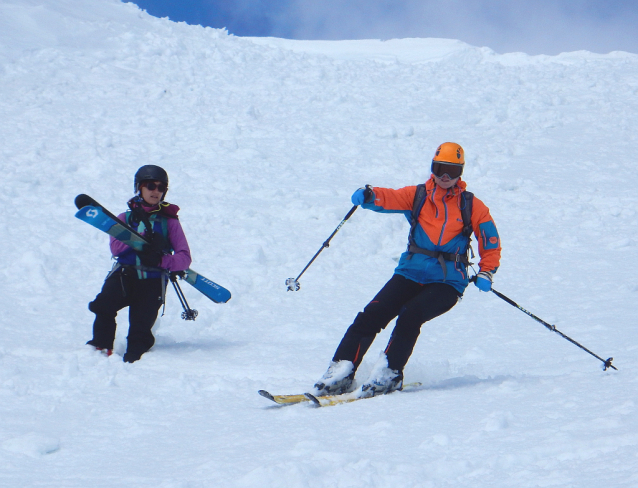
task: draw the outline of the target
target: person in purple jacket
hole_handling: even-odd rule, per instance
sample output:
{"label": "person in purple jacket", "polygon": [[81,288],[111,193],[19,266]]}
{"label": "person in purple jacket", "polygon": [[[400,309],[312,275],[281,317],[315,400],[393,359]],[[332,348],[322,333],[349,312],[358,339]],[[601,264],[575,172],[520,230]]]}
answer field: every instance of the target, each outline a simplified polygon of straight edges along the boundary
{"label": "person in purple jacket", "polygon": [[129,327],[126,352],[123,358],[124,362],[135,362],[154,345],[155,340],[151,330],[155,322],[160,308],[164,302],[166,286],[170,272],[186,271],[191,263],[190,249],[177,215],[180,207],[164,201],[168,188],[168,176],[165,170],[156,165],[144,165],[136,172],[134,180],[135,196],[128,202],[129,210],[117,216],[151,241],[140,252],[111,237],[110,248],[116,262],[104,283],[101,291],[89,305],[89,309],[96,315],[93,327],[93,338],[87,343],[108,356],[112,354],[116,330],[116,315],[121,308],[129,307]]}

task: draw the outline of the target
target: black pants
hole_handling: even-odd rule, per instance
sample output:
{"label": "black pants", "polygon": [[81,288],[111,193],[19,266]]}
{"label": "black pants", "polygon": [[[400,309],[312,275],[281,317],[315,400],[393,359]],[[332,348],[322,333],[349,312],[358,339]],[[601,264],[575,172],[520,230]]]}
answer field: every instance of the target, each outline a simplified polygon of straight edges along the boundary
{"label": "black pants", "polygon": [[345,334],[333,357],[333,361],[346,360],[352,361],[357,369],[377,334],[393,319],[398,316],[395,327],[385,351],[389,368],[402,372],[412,352],[418,338],[422,324],[450,310],[457,303],[460,293],[453,287],[444,283],[419,284],[400,275],[395,274],[356,318]]}
{"label": "black pants", "polygon": [[121,268],[105,280],[102,289],[93,302],[89,303],[89,308],[96,316],[93,326],[93,338],[87,343],[98,348],[113,349],[116,330],[116,315],[120,309],[129,306],[129,328],[127,340],[127,350],[124,356],[124,361],[133,362],[137,360],[154,345],[155,340],[151,330],[156,320],[158,311],[162,304],[162,278],[138,279],[134,270]]}

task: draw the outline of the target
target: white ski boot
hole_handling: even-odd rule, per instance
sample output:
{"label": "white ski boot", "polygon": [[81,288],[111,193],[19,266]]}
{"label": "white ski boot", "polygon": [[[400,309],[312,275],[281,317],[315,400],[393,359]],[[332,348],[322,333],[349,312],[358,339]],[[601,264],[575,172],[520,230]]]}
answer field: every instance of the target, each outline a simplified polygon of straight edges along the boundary
{"label": "white ski boot", "polygon": [[331,395],[337,395],[351,391],[355,374],[355,369],[354,364],[350,361],[342,360],[340,361],[332,362],[326,372],[314,386],[310,393],[316,397]]}
{"label": "white ski boot", "polygon": [[390,393],[397,390],[401,390],[403,386],[403,373],[400,371],[389,369],[386,356],[382,355],[372,371],[369,377],[360,388],[359,397],[364,398]]}

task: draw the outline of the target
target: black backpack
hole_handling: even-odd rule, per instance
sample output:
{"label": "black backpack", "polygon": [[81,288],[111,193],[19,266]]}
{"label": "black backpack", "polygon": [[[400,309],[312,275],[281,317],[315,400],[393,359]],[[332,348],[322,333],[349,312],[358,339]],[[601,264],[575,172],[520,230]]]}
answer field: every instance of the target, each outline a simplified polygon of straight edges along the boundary
{"label": "black backpack", "polygon": [[445,261],[460,262],[467,265],[474,264],[469,261],[468,252],[474,259],[474,254],[470,244],[471,238],[473,231],[471,220],[474,194],[466,190],[461,193],[463,204],[461,211],[463,223],[462,235],[466,237],[468,241],[467,249],[465,254],[448,253],[437,251],[431,251],[418,247],[414,241],[414,234],[418,221],[418,217],[425,202],[427,195],[427,191],[424,184],[418,184],[416,190],[413,203],[411,218],[411,227],[408,242],[408,259],[410,259],[414,253],[423,254],[438,259],[442,267],[445,281],[447,272]]}

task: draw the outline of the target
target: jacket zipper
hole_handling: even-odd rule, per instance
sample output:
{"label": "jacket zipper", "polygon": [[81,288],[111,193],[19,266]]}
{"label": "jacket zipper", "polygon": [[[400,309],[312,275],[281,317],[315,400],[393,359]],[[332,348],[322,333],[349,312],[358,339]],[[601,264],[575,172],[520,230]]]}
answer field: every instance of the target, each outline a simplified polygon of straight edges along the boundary
{"label": "jacket zipper", "polygon": [[444,222],[441,228],[441,231],[438,243],[437,245],[440,246],[441,244],[445,229],[448,219],[448,212],[447,205],[445,199],[445,198],[449,192],[449,190],[447,190],[445,194],[442,198],[441,200],[443,204],[445,211],[445,215]]}

